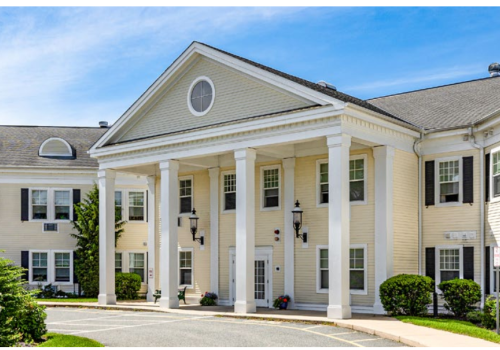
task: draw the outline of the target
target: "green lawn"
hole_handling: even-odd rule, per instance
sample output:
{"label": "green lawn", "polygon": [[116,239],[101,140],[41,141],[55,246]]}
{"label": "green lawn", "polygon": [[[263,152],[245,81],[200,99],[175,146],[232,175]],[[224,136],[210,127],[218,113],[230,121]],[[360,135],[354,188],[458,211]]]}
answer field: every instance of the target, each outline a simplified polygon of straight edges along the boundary
{"label": "green lawn", "polygon": [[82,302],[96,302],[99,300],[96,298],[45,298],[40,298],[35,300],[42,302],[71,302],[75,303]]}
{"label": "green lawn", "polygon": [[105,347],[102,344],[94,340],[82,337],[75,336],[71,335],[67,335],[55,333],[47,333],[46,336],[47,341],[43,342],[38,345],[40,347]]}
{"label": "green lawn", "polygon": [[410,323],[417,325],[446,331],[469,336],[478,338],[492,342],[500,343],[500,335],[498,335],[494,332],[477,326],[469,322],[450,319],[436,319],[428,317],[402,316],[396,316],[396,318],[403,322]]}

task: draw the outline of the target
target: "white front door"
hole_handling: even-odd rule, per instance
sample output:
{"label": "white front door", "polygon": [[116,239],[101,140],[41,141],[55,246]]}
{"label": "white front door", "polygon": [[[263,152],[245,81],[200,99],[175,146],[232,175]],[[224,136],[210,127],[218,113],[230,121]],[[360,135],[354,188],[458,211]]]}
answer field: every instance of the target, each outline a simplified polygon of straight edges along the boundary
{"label": "white front door", "polygon": [[[254,266],[255,277],[254,278],[254,296],[257,307],[269,307],[272,303],[272,297],[270,294],[270,287],[272,284],[272,274],[270,270],[270,260],[272,257],[272,252],[259,252],[257,248],[256,251]],[[231,265],[230,272],[230,280],[231,284],[230,289],[230,300],[233,305],[236,299],[235,289],[236,281],[235,253],[231,249],[230,254],[230,261]]]}

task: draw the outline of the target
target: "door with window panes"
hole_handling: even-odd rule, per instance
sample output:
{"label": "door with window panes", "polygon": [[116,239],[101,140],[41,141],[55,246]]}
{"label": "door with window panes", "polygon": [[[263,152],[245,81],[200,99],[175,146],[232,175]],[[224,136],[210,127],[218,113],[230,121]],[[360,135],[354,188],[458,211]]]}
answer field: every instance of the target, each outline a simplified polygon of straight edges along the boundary
{"label": "door with window panes", "polygon": [[[269,307],[271,297],[269,288],[271,275],[269,271],[269,259],[267,255],[256,255],[254,263],[254,294],[255,302],[257,307]],[[236,274],[235,255],[232,255],[231,262],[232,260],[232,277],[231,279],[232,283],[231,287],[233,302],[234,303],[236,299]]]}

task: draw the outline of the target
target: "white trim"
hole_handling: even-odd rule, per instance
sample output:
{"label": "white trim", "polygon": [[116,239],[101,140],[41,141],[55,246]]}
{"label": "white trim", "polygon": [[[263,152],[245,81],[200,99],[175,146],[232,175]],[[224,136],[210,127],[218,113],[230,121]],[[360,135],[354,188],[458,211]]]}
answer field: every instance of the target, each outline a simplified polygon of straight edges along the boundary
{"label": "white trim", "polygon": [[[179,288],[183,288],[186,287],[189,289],[194,289],[194,283],[195,285],[194,278],[194,248],[192,247],[179,247],[178,252],[178,258],[177,258],[179,263],[178,268],[178,283]],[[191,283],[190,285],[180,284],[180,269],[181,271],[180,262],[180,252],[191,252]]]}
{"label": "white trim", "polygon": [[[188,90],[187,99],[187,104],[190,111],[194,116],[196,116],[200,117],[205,115],[210,111],[214,104],[215,100],[215,88],[214,84],[212,80],[206,76],[200,76],[195,79],[191,84]],[[193,90],[197,83],[202,82],[200,81],[205,81],[211,86],[212,92],[212,97],[211,102],[207,109],[201,112],[197,112],[193,107],[191,101],[191,95]]]}
{"label": "white trim", "polygon": [[[350,289],[350,294],[353,295],[367,295],[368,293],[368,253],[367,244],[351,244],[349,249],[363,249],[364,253],[363,261],[364,283],[364,289],[362,290],[354,290]],[[351,267],[349,270],[351,271]]]}
{"label": "white trim", "polygon": [[495,272],[496,270],[494,266],[494,248],[498,246],[498,244],[494,243],[489,246],[490,252],[489,263],[488,261],[490,268],[490,294],[488,295],[494,295],[495,293],[495,285],[494,281],[495,277]]}
{"label": "white trim", "polygon": [[[434,159],[435,163],[435,179],[434,177],[435,185],[435,206],[440,207],[461,206],[463,201],[463,177],[462,160],[462,156],[455,156],[451,157],[439,158]],[[443,162],[449,162],[452,161],[458,161],[459,163],[458,168],[459,166],[459,197],[457,202],[453,202],[441,203],[440,200],[440,189],[439,168],[439,164]]]}
{"label": "white trim", "polygon": [[[281,170],[281,164],[275,164],[277,165],[260,166],[260,198],[261,196],[260,205],[260,211],[277,211],[281,210],[281,196],[282,186],[281,175],[282,177]],[[274,207],[265,207],[264,205],[265,199],[264,190],[264,170],[273,170],[278,169],[278,206]]]}
{"label": "white trim", "polygon": [[[29,251],[29,261],[28,280],[30,285],[39,285],[39,284],[44,286],[50,284],[57,286],[73,285],[74,264],[73,261],[73,250],[62,250],[58,249],[54,250],[46,250],[34,249]],[[69,253],[70,257],[70,278],[69,282],[55,282],[55,253]],[[43,282],[33,281],[33,261],[32,257],[33,253],[47,253],[47,281]]]}
{"label": "white trim", "polygon": [[[368,295],[368,253],[367,244],[351,244],[349,248],[349,258],[350,256],[350,249],[360,249],[360,248],[364,250],[364,269],[363,267],[364,275],[364,287],[365,287],[363,291],[359,290],[350,290],[351,295]],[[321,288],[320,259],[320,250],[324,249],[329,250],[329,245],[317,245],[316,248],[316,293],[321,294],[327,294],[329,291],[329,289]],[[330,261],[330,251],[328,258]],[[349,274],[351,270],[349,267]]]}
{"label": "white trim", "polygon": [[234,174],[236,177],[236,170],[229,170],[225,171],[222,171],[221,174],[221,180],[220,178],[221,183],[220,187],[221,197],[221,206],[220,211],[221,209],[221,214],[234,214],[236,213],[236,209],[228,210],[225,209],[225,190],[224,186],[225,176],[228,175]]}
{"label": "white trim", "polygon": [[[178,177],[179,191],[177,195],[179,204],[179,214],[178,212],[179,217],[183,217],[190,216],[194,207],[194,176],[192,175],[185,175],[187,176],[182,176]],[[180,181],[184,181],[186,180],[191,180],[191,208],[189,212],[187,214],[186,212],[182,213],[180,212],[181,208],[180,201],[181,203],[180,190]],[[188,196],[183,197],[187,199]]]}
{"label": "white trim", "polygon": [[[55,137],[51,137],[43,142],[40,147],[39,150],[39,156],[44,156],[63,157],[73,157],[73,151],[71,147],[67,141],[61,138]],[[63,143],[67,148],[69,153],[65,154],[60,154],[44,153],[43,150],[47,143],[48,143],[52,141],[59,141]]]}
{"label": "white trim", "polygon": [[[349,166],[351,161],[356,160],[363,159],[363,165],[364,177],[363,182],[364,180],[364,187],[363,192],[364,190],[363,198],[365,199],[358,201],[351,201],[350,199],[350,204],[353,205],[366,205],[368,202],[367,180],[368,176],[368,165],[367,154],[360,154],[358,155],[353,155],[349,157]],[[351,180],[349,180],[349,185],[350,187]]]}
{"label": "white trim", "polygon": [[318,159],[316,162],[316,204],[317,208],[328,208],[328,202],[324,203],[321,203],[321,187],[320,174],[321,164],[328,164],[328,159],[326,158],[324,159]]}
{"label": "white trim", "polygon": [[459,251],[459,279],[463,279],[463,265],[464,261],[463,254],[463,245],[437,245],[439,246],[435,246],[436,251],[435,252],[435,272],[436,290],[438,293],[442,293],[441,292],[438,287],[438,286],[441,282],[440,257],[440,252],[441,250],[452,249],[458,249]]}
{"label": "white trim", "polygon": [[[326,249],[328,252],[328,245],[317,245],[316,248],[316,293],[318,293],[327,294],[329,290],[325,288],[321,288],[321,284],[320,255],[320,250]],[[328,259],[330,258],[329,256]],[[328,272],[328,267],[327,270]]]}
{"label": "white trim", "polygon": [[489,179],[486,180],[489,181],[490,186],[489,190],[489,194],[490,202],[494,203],[495,202],[499,202],[500,200],[500,195],[496,196],[494,196],[494,186],[493,177],[494,179],[493,170],[493,154],[496,153],[500,152],[500,146],[493,148],[490,152],[490,160],[489,165],[490,169],[490,173]]}
{"label": "white trim", "polygon": [[[45,222],[62,223],[70,223],[73,219],[73,188],[64,188],[42,187],[30,187],[29,190],[29,222],[40,222],[47,223]],[[32,193],[34,190],[41,191],[47,191],[47,219],[33,219],[33,214]],[[69,192],[69,219],[65,220],[55,219],[55,191],[64,191]]]}
{"label": "white trim", "polygon": [[[294,309],[299,310],[321,311],[327,312],[328,305],[327,304],[305,303],[296,303]],[[372,306],[364,306],[360,305],[356,306],[357,305],[351,305],[351,311],[354,313],[373,314],[374,310]]]}

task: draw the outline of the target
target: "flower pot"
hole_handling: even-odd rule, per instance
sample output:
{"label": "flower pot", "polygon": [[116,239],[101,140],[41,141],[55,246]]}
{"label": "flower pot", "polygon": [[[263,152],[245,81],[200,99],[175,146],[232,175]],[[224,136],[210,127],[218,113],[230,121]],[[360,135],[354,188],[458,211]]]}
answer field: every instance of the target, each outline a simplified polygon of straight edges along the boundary
{"label": "flower pot", "polygon": [[287,308],[288,302],[282,302],[279,307],[279,309],[283,309],[286,310]]}

